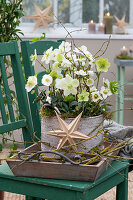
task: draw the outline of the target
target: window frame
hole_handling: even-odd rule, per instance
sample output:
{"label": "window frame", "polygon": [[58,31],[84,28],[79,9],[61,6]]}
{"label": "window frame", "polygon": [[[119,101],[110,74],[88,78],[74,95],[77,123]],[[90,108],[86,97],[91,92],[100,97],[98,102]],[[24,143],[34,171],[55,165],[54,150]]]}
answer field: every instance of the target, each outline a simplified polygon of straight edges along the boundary
{"label": "window frame", "polygon": [[[102,22],[103,22],[104,18],[104,0],[99,0],[99,23]],[[133,24],[133,0],[129,0],[129,8],[130,6],[129,13],[129,23],[132,24]],[[53,11],[55,20],[59,19],[58,18],[58,0],[53,0]],[[28,28],[30,25],[30,29],[32,27],[33,29],[33,23],[27,23],[21,22],[20,27],[21,25],[22,32],[25,28],[26,31],[26,24],[28,24]],[[80,18],[80,22],[76,27],[75,25],[75,29],[77,27],[81,28],[79,27],[87,27],[87,23],[82,23],[82,18]],[[63,24],[67,27],[69,28],[73,27],[71,25],[71,20],[70,23]],[[59,27],[57,23],[54,24],[54,29]],[[82,2],[84,1],[80,0],[80,3],[84,3]],[[72,1],[74,0],[69,0]]]}

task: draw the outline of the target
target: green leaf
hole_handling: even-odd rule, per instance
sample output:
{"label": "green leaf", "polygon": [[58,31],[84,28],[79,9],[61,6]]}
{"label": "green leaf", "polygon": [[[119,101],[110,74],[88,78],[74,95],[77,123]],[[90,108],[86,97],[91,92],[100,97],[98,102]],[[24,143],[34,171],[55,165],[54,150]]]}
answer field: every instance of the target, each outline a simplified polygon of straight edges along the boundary
{"label": "green leaf", "polygon": [[10,149],[15,151],[16,149],[17,151],[17,145],[15,144],[14,143],[12,147],[10,147]]}
{"label": "green leaf", "polygon": [[72,102],[74,100],[74,96],[70,94],[71,95],[66,96],[64,99],[65,102]]}
{"label": "green leaf", "polygon": [[78,102],[77,101],[73,101],[70,103],[70,107],[77,106],[78,104]]}
{"label": "green leaf", "polygon": [[2,152],[3,148],[2,144],[0,144],[0,152]]}
{"label": "green leaf", "polygon": [[2,138],[2,143],[5,144],[7,143],[7,138]]}

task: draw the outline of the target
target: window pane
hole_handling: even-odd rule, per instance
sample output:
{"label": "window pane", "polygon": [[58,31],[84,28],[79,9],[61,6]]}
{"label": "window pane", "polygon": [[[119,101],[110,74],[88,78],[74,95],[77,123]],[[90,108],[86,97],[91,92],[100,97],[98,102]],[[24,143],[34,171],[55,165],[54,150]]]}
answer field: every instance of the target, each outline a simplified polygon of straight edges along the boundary
{"label": "window pane", "polygon": [[109,11],[112,16],[114,15],[118,17],[120,20],[125,13],[126,16],[126,22],[129,22],[129,0],[116,0],[118,1],[114,0],[104,0],[105,12],[105,13]]}
{"label": "window pane", "polygon": [[70,21],[70,0],[58,0],[58,19],[63,23],[69,23]]}
{"label": "window pane", "polygon": [[[23,1],[24,15],[27,16],[36,15],[36,10],[35,12],[34,4],[35,4],[42,10],[51,5],[52,5],[52,0],[25,0]],[[33,20],[27,19],[24,17],[23,16],[22,22],[24,22],[28,21],[33,22]],[[49,14],[52,15],[52,12]]]}
{"label": "window pane", "polygon": [[87,23],[91,20],[95,20],[93,21],[98,23],[99,19],[98,17],[99,15],[99,0],[83,0],[83,23]]}

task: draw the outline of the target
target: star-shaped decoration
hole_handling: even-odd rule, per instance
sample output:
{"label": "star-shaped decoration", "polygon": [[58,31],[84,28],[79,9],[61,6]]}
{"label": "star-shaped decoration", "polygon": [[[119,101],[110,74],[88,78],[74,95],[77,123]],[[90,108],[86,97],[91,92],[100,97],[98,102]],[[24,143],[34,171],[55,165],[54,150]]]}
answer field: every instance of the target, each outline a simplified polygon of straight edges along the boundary
{"label": "star-shaped decoration", "polygon": [[125,26],[131,25],[125,22],[125,14],[122,18],[122,19],[117,18],[119,17],[114,16],[114,17],[116,20],[116,24],[113,24],[117,26],[116,33],[118,33],[121,28],[124,34],[125,32]]}
{"label": "star-shaped decoration", "polygon": [[35,23],[34,29],[33,31],[35,31],[42,23],[43,25],[47,30],[48,28],[48,22],[54,22],[55,20],[50,16],[49,15],[49,11],[50,13],[51,6],[48,7],[42,11],[40,9],[35,3],[34,6],[36,11],[36,15],[32,16],[26,16],[26,18],[36,20],[36,25]]}
{"label": "star-shaped decoration", "polygon": [[60,126],[61,130],[50,131],[45,133],[46,134],[58,137],[60,138],[57,148],[58,149],[62,148],[65,144],[67,142],[69,143],[75,152],[78,152],[78,150],[76,146],[76,144],[74,140],[75,139],[88,139],[89,137],[84,134],[81,133],[77,131],[79,122],[81,118],[82,114],[81,112],[70,124],[67,124],[64,120],[60,118],[60,117],[56,112],[56,115],[58,119]]}

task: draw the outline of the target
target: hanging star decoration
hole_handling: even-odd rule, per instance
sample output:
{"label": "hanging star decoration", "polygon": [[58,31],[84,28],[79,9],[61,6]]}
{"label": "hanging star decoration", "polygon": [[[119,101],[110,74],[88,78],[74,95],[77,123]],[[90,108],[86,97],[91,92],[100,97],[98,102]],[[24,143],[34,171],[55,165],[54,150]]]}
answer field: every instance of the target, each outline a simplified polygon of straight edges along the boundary
{"label": "hanging star decoration", "polygon": [[53,22],[55,21],[54,18],[53,19],[50,15],[49,17],[49,11],[50,13],[51,6],[48,7],[42,11],[40,9],[35,3],[34,6],[36,11],[36,15],[32,16],[26,16],[26,18],[34,20],[36,20],[36,24],[35,24],[33,32],[34,31],[35,31],[42,23],[44,27],[49,30],[48,26],[48,22]]}
{"label": "hanging star decoration", "polygon": [[125,14],[122,18],[122,19],[117,18],[119,17],[114,16],[114,17],[116,20],[116,24],[113,25],[117,26],[116,33],[118,33],[120,29],[121,30],[122,30],[124,34],[125,32],[125,26],[131,25],[125,22]]}
{"label": "hanging star decoration", "polygon": [[76,146],[76,144],[74,140],[75,139],[88,139],[89,137],[84,134],[81,133],[77,131],[79,122],[81,118],[82,114],[81,112],[70,124],[67,124],[64,120],[60,118],[60,116],[56,113],[57,118],[59,122],[61,130],[50,131],[45,133],[46,134],[53,136],[59,137],[60,138],[57,148],[58,149],[62,148],[66,143],[67,142],[71,145],[72,149],[76,152],[78,152],[78,150]]}

